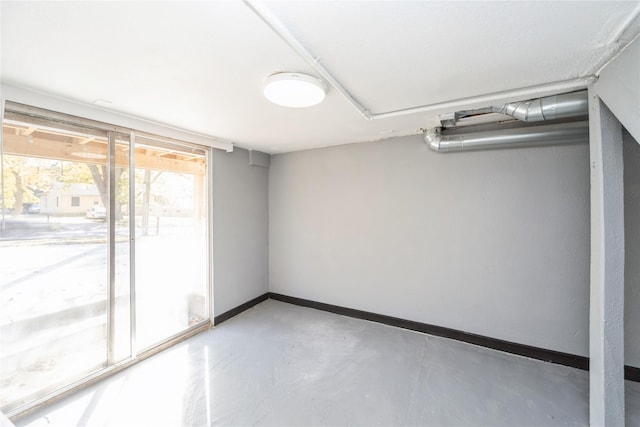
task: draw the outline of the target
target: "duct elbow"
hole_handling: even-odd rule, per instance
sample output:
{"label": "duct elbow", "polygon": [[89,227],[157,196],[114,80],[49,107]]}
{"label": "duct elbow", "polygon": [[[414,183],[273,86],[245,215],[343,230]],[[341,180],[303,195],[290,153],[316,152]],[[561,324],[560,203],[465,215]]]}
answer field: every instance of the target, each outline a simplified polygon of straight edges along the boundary
{"label": "duct elbow", "polygon": [[576,117],[588,114],[588,100],[587,91],[581,91],[572,93],[551,96],[520,102],[514,102],[497,106],[490,107],[491,112],[507,115],[524,122],[536,122],[564,118]]}
{"label": "duct elbow", "polygon": [[425,130],[424,139],[427,144],[432,151],[440,152],[441,148],[442,136],[440,132],[440,128],[433,128]]}

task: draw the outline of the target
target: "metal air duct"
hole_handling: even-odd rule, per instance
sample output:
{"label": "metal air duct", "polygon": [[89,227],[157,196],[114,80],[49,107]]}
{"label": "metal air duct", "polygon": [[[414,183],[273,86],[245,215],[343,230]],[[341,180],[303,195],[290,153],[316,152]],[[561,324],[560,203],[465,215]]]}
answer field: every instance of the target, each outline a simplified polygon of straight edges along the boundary
{"label": "metal air duct", "polygon": [[425,132],[425,141],[432,150],[439,152],[449,152],[521,147],[572,144],[588,141],[589,132],[588,121],[563,124],[544,125],[524,128],[516,128],[493,131],[489,131],[458,135],[442,135],[440,128],[430,129]]}
{"label": "metal air duct", "polygon": [[510,116],[525,122],[533,122],[579,116],[588,114],[588,98],[587,91],[570,93],[545,97],[531,100],[504,104],[500,106],[494,106],[490,107],[490,111],[494,113],[499,113]]}
{"label": "metal air duct", "polygon": [[[548,145],[570,144],[588,141],[588,121],[564,124],[544,125],[525,128],[502,129],[458,135],[443,135],[440,128],[429,129],[425,133],[425,141],[433,151],[444,152]],[[588,98],[587,91],[550,96],[519,102],[514,102],[476,110],[470,110],[457,112],[449,119],[442,121],[443,125],[455,127],[457,121],[465,117],[480,118],[495,113],[506,115],[524,122],[537,122],[549,120],[584,116],[588,115]]]}

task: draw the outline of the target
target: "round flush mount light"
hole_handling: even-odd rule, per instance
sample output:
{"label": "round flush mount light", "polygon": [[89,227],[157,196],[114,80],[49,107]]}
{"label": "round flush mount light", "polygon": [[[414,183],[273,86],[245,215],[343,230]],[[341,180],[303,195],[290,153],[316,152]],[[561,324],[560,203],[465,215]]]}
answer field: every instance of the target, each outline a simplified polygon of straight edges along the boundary
{"label": "round flush mount light", "polygon": [[264,87],[264,96],[270,101],[275,104],[287,107],[296,108],[310,107],[319,103],[324,99],[326,92],[326,87],[322,81],[314,77],[305,74],[286,72],[280,72],[271,75],[265,80]]}

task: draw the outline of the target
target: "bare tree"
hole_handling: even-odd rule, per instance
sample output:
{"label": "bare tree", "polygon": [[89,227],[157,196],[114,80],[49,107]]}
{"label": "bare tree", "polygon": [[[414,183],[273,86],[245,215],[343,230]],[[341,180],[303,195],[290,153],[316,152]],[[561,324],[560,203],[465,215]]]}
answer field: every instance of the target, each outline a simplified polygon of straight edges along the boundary
{"label": "bare tree", "polygon": [[24,193],[24,187],[22,183],[22,178],[19,170],[11,169],[10,172],[14,175],[15,183],[15,189],[14,198],[15,196],[14,205],[14,209],[13,207],[14,214],[18,214],[22,212]]}
{"label": "bare tree", "polygon": [[[96,186],[99,192],[103,206],[108,207],[109,205],[109,195],[108,174],[107,165],[102,165],[88,164],[89,171],[90,171]],[[118,188],[124,172],[124,168],[120,167],[115,167],[115,187]],[[118,220],[122,219],[121,206],[117,196],[115,199],[115,219]]]}
{"label": "bare tree", "polygon": [[144,189],[142,205],[142,234],[145,236],[149,234],[149,223],[150,209],[151,189],[151,185],[159,178],[162,173],[161,171],[156,174],[152,179],[151,176],[151,170],[145,169],[144,178]]}

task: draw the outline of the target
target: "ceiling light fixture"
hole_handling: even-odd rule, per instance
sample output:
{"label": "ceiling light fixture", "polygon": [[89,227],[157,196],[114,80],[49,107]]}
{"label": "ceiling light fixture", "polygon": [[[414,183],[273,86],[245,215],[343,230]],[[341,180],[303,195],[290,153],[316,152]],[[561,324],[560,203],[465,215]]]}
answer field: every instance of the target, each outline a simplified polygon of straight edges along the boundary
{"label": "ceiling light fixture", "polygon": [[326,90],[326,86],[321,80],[311,76],[299,73],[284,72],[280,72],[271,75],[265,80],[264,87],[264,96],[270,101],[275,104],[287,107],[298,108],[310,107],[319,103],[325,98]]}

